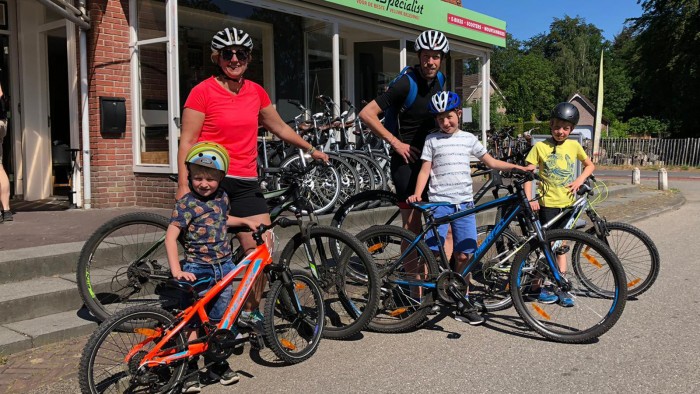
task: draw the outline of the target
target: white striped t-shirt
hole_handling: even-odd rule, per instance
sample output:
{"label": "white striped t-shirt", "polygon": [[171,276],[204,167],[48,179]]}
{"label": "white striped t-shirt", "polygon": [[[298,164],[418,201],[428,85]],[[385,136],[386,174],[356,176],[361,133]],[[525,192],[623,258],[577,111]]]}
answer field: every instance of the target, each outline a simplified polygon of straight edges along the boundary
{"label": "white striped t-shirt", "polygon": [[428,193],[429,201],[436,202],[449,202],[454,204],[473,201],[470,162],[471,157],[481,158],[487,151],[474,135],[465,131],[459,130],[452,134],[448,134],[440,131],[428,135],[420,159],[432,162]]}

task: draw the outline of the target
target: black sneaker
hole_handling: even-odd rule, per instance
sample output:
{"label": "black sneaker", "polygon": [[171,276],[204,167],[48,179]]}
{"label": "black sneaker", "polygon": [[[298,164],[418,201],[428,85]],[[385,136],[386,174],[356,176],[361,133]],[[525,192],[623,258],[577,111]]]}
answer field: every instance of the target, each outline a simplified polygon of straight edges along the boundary
{"label": "black sneaker", "polygon": [[218,379],[222,385],[230,385],[239,381],[239,375],[229,367],[228,363],[225,361],[213,365],[208,369],[208,373],[210,378],[214,380]]}
{"label": "black sneaker", "polygon": [[484,323],[485,319],[478,313],[476,309],[467,309],[467,310],[460,312],[459,311],[455,312],[455,320],[467,323],[474,326],[479,325]]}
{"label": "black sneaker", "polygon": [[12,212],[8,210],[3,212],[2,217],[3,221],[13,221],[13,216]]}

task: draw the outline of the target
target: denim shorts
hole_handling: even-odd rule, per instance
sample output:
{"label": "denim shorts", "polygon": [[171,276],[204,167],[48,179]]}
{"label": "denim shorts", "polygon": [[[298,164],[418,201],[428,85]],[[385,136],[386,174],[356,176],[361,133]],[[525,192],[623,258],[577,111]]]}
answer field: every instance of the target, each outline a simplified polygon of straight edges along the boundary
{"label": "denim shorts", "polygon": [[[435,237],[434,232],[430,231],[427,235],[426,244],[434,251],[438,251],[438,242],[444,245],[445,238],[448,230],[448,225],[450,225],[452,230],[453,248],[454,252],[461,252],[467,254],[473,254],[477,248],[477,242],[476,219],[475,215],[469,215],[447,224],[438,226],[438,237]],[[460,203],[447,206],[438,206],[434,211],[434,218],[438,218],[449,215],[458,211],[473,208],[474,206],[473,202]]]}
{"label": "denim shorts", "polygon": [[[195,274],[198,280],[205,277],[214,278],[206,289],[200,291],[199,295],[202,296],[226,275],[235,269],[235,264],[230,260],[224,263],[220,264],[185,263],[183,266],[183,271]],[[216,323],[221,320],[233,295],[233,291],[232,286],[227,286],[218,296],[213,299],[207,307],[207,313],[211,322]]]}

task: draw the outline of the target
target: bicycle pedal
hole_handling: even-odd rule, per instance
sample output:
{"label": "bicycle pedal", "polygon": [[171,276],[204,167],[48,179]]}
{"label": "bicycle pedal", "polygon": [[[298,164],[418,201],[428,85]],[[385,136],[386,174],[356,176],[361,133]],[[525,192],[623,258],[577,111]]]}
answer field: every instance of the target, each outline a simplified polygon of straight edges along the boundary
{"label": "bicycle pedal", "polygon": [[257,335],[257,333],[251,332],[249,336],[249,340],[252,348],[257,350],[261,350],[265,348],[264,340],[263,340],[262,336]]}

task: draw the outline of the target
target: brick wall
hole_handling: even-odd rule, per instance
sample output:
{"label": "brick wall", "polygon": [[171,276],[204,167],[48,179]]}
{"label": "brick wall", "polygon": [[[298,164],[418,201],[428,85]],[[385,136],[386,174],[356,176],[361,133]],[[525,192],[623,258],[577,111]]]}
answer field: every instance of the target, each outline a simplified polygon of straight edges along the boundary
{"label": "brick wall", "polygon": [[[172,207],[176,184],[163,175],[143,174],[134,174],[133,169],[134,160],[132,146],[129,47],[128,0],[94,0],[87,3],[93,27],[88,31],[88,53],[95,54],[88,59],[91,171],[92,195],[92,208],[122,207],[127,206]],[[118,138],[103,136],[100,132],[100,117],[99,100],[100,96],[125,98],[127,115],[126,133]],[[144,93],[150,98],[167,98],[167,88],[164,84],[160,89],[154,88]]]}
{"label": "brick wall", "polygon": [[[131,124],[129,49],[128,2],[115,0],[95,0],[88,3],[92,27],[88,32],[88,53],[92,54],[88,60],[91,170],[92,198],[91,203],[94,208],[133,206],[135,202],[135,194],[132,151]],[[127,120],[126,133],[118,138],[107,138],[100,134],[100,115],[99,100],[100,96],[113,97],[121,97],[126,99]]]}

